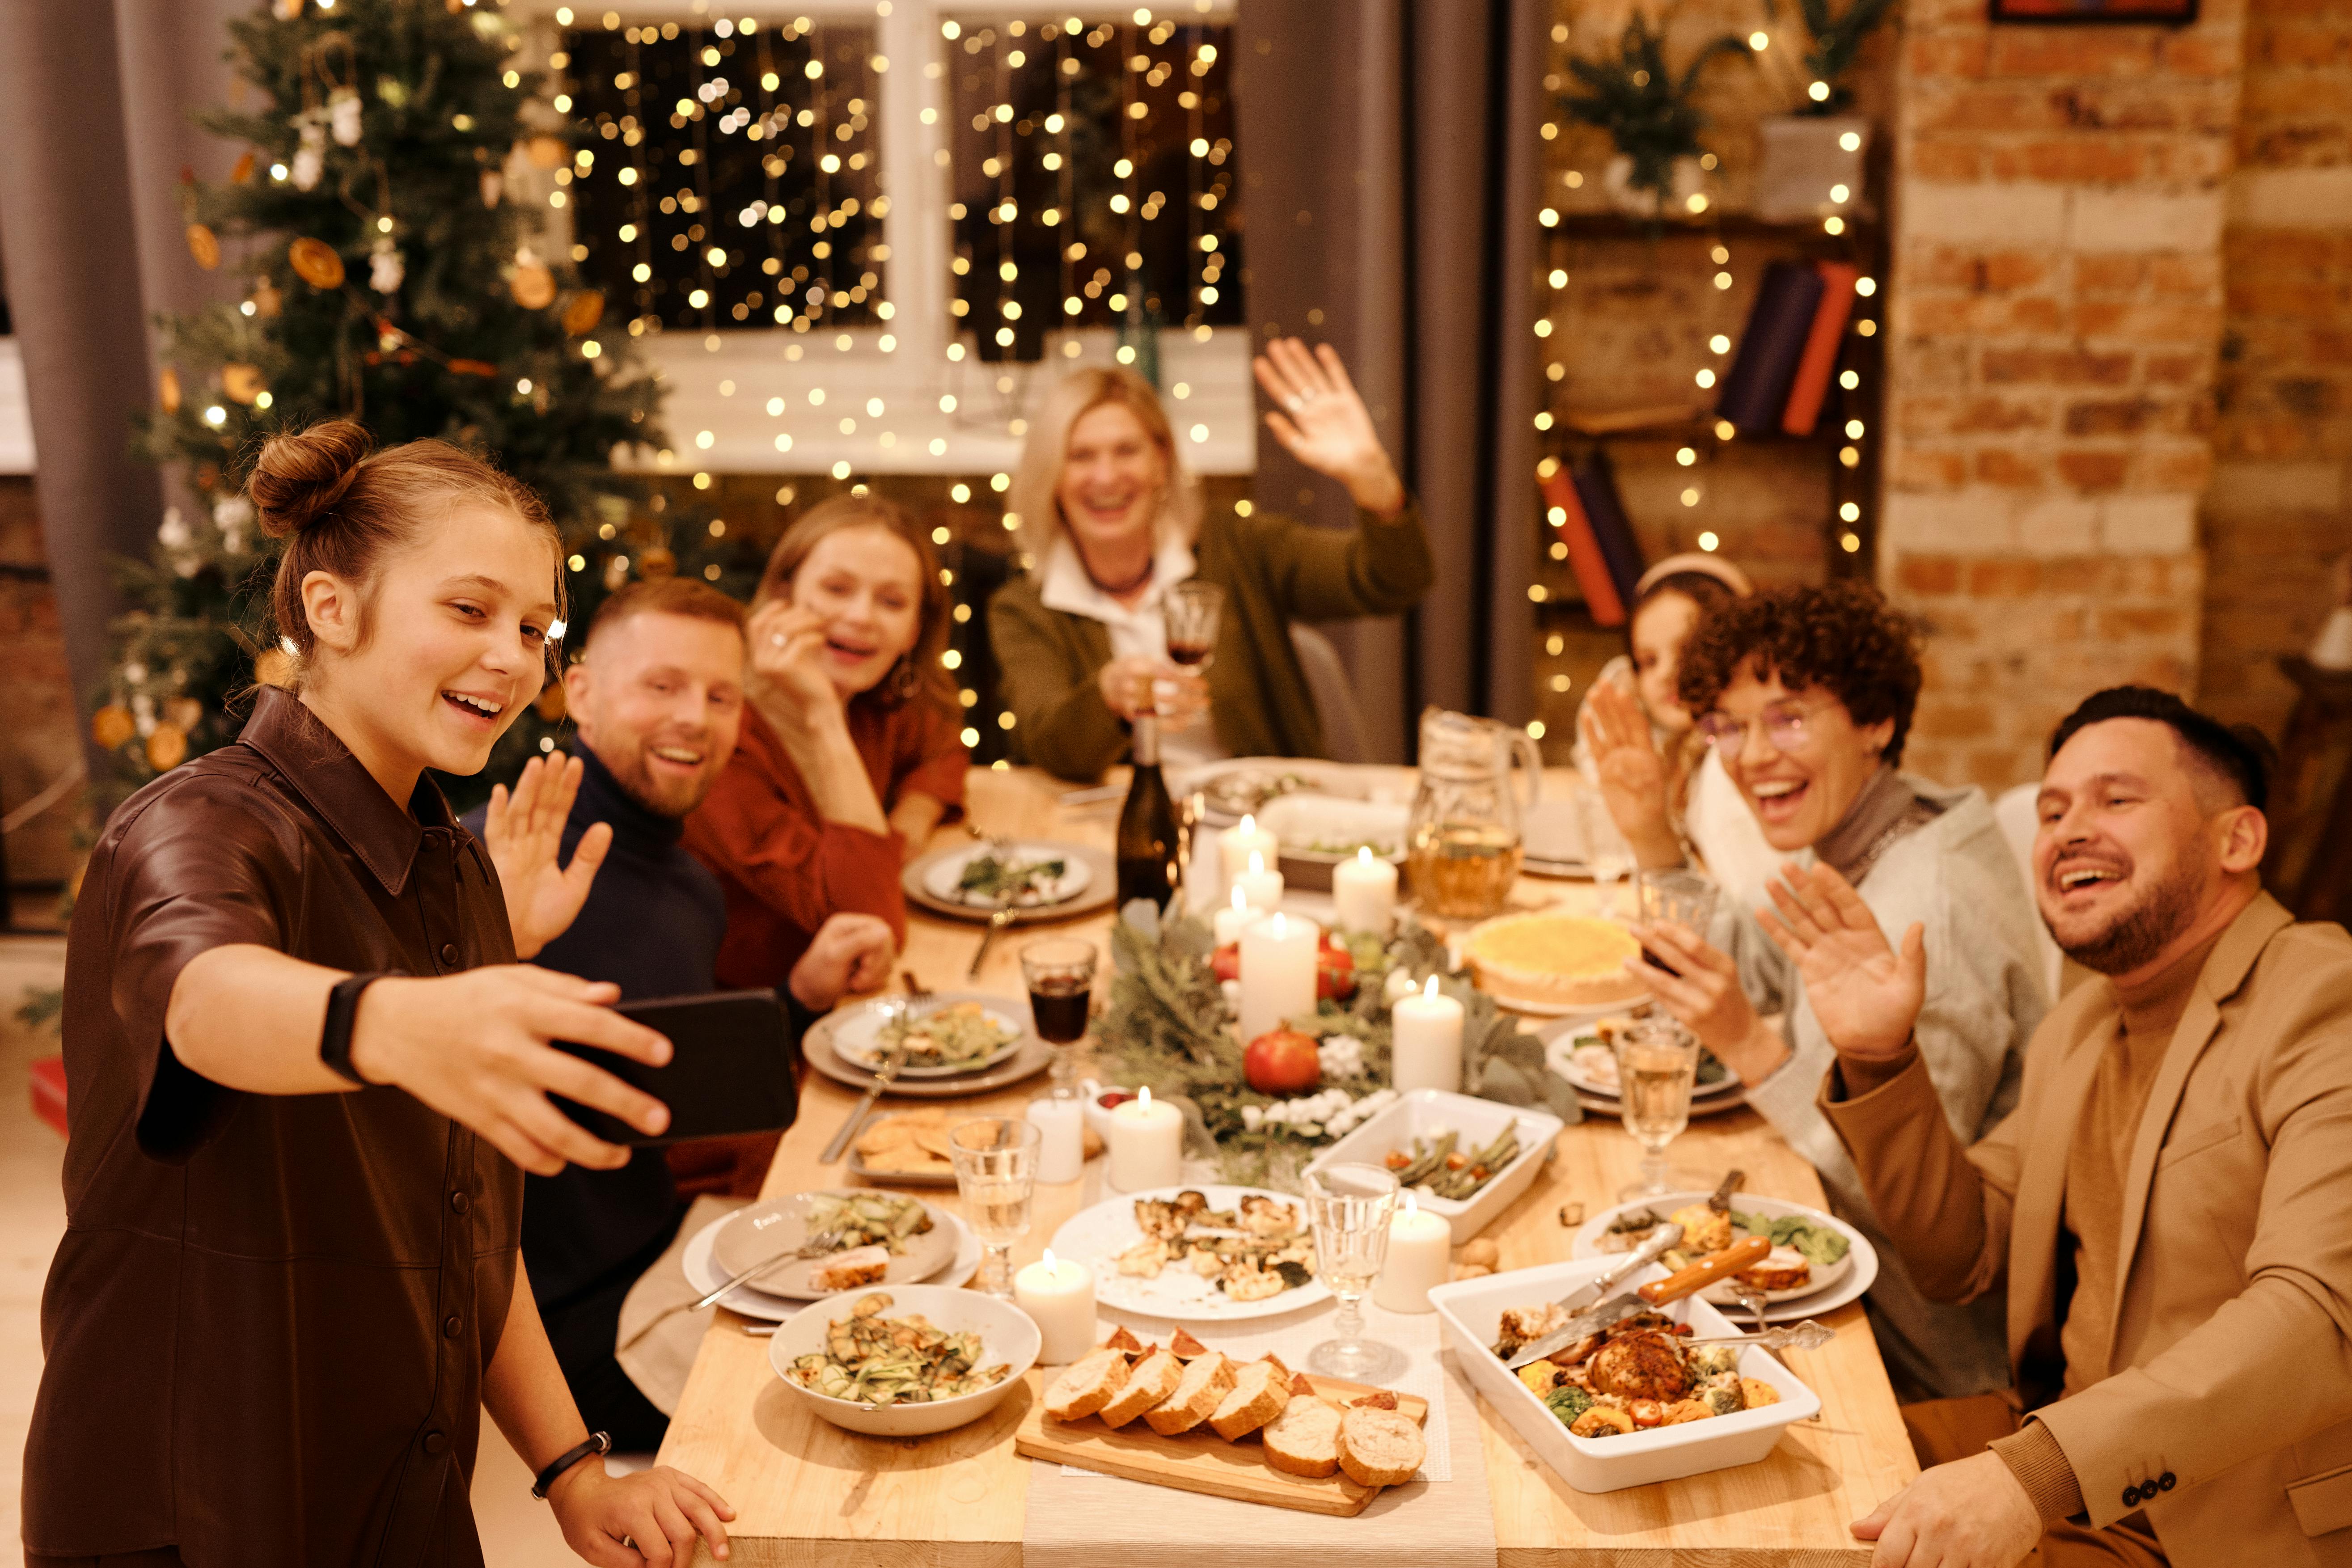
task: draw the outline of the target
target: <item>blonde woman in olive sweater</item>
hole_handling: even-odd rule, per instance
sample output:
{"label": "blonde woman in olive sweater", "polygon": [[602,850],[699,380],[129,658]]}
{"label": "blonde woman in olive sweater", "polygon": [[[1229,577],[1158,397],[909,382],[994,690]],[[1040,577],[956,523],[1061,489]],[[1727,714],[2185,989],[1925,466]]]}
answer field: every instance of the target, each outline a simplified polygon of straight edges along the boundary
{"label": "blonde woman in olive sweater", "polygon": [[[1238,755],[1325,755],[1322,725],[1290,638],[1290,622],[1398,614],[1414,605],[1435,579],[1433,558],[1420,519],[1335,352],[1277,340],[1255,363],[1255,376],[1277,408],[1265,416],[1269,430],[1297,459],[1344,485],[1358,506],[1357,528],[1342,532],[1274,515],[1202,517],[1197,485],[1182,467],[1156,391],[1126,369],[1083,370],[1060,384],[1040,414],[1009,495],[1031,568],[995,595],[989,612],[992,645],[1027,759],[1066,779],[1092,778],[1127,754],[1132,715],[1158,689],[1163,761],[1180,764]],[[1189,578],[1218,584],[1227,597],[1206,679],[1168,660],[1161,605],[1165,592]]]}

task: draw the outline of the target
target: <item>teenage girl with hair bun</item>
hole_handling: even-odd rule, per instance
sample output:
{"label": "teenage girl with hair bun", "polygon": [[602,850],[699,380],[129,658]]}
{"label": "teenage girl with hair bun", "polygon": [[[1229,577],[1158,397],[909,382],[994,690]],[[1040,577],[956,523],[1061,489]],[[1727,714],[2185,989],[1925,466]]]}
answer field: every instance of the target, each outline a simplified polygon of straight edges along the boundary
{"label": "teenage girl with hair bun", "polygon": [[[593,1138],[549,1102],[553,1092],[656,1132],[667,1118],[659,1103],[550,1042],[573,1040],[646,1063],[667,1059],[667,1041],[610,1010],[616,988],[518,964],[575,914],[605,846],[583,841],[568,872],[548,858],[499,866],[455,820],[426,769],[470,775],[544,680],[563,605],[558,535],[530,490],[456,447],[425,439],[373,453],[362,427],[340,419],[266,442],[247,484],[264,530],[286,542],[270,597],[289,673],[259,692],[240,740],[158,778],[116,811],[91,858],[69,933],[64,1038],[68,1083],[68,1226],[43,1296],[45,1368],[24,1461],[24,1535],[28,1563],[305,1568],[324,1563],[481,1564],[468,1495],[483,1407],[534,1470],[574,1552],[610,1568],[670,1562],[701,1536],[723,1557],[730,1507],[703,1484],[667,1468],[623,1479],[605,1474],[550,1349],[518,1250],[523,1172],[620,1165],[628,1152]],[[527,768],[516,803],[564,814],[581,770]]]}

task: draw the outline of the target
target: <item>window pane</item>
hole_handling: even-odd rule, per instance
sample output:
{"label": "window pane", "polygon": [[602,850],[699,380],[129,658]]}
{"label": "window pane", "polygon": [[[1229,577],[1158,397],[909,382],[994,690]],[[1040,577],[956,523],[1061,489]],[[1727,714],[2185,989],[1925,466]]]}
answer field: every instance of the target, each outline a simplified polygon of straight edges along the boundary
{"label": "window pane", "polygon": [[588,249],[582,269],[616,301],[633,301],[633,331],[785,324],[798,331],[874,321],[887,255],[879,223],[887,203],[879,194],[878,73],[872,68],[874,37],[869,25],[788,24],[741,30],[723,19],[571,31],[565,37],[586,165],[574,165],[575,240]]}
{"label": "window pane", "polygon": [[956,236],[956,310],[986,359],[1041,357],[1045,332],[1063,326],[1218,325],[1244,321],[1236,216],[1238,179],[1229,83],[1230,26],[1104,22],[1069,31],[1062,21],[970,18],[945,23]]}

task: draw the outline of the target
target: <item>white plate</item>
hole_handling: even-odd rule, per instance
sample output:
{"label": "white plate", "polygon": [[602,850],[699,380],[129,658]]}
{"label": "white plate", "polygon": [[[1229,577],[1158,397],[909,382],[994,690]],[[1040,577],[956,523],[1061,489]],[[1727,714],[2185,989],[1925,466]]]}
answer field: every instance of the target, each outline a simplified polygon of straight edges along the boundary
{"label": "white plate", "polygon": [[[1580,1046],[1577,1042],[1585,1024],[1559,1031],[1545,1041],[1547,1066],[1581,1092],[1612,1100],[1622,1098],[1613,1049],[1594,1040]],[[1739,1090],[1739,1078],[1726,1067],[1724,1078],[1693,1086],[1694,1100]],[[1580,1061],[1580,1057],[1589,1052],[1596,1055]]]}
{"label": "white plate", "polygon": [[[1733,1211],[1759,1215],[1769,1218],[1796,1215],[1812,1224],[1836,1229],[1847,1237],[1851,1248],[1840,1266],[1825,1273],[1817,1269],[1815,1283],[1801,1292],[1768,1292],[1765,1317],[1770,1321],[1790,1321],[1820,1315],[1860,1298],[1874,1281],[1880,1265],[1874,1246],[1858,1229],[1826,1213],[1796,1203],[1744,1192],[1732,1195]],[[1622,1256],[1603,1251],[1600,1239],[1616,1216],[1633,1208],[1648,1207],[1662,1216],[1688,1204],[1705,1202],[1709,1193],[1689,1192],[1615,1205],[1593,1216],[1578,1232],[1572,1242],[1571,1258],[1584,1259]],[[1700,1293],[1703,1299],[1724,1305],[1734,1301],[1720,1284]]]}
{"label": "white plate", "polygon": [[1381,764],[1347,764],[1315,759],[1255,757],[1224,760],[1178,772],[1171,780],[1171,791],[1180,797],[1197,792],[1204,794],[1204,822],[1219,828],[1236,825],[1243,815],[1261,811],[1277,795],[1240,805],[1215,786],[1223,780],[1255,776],[1265,784],[1291,774],[1298,781],[1288,793],[1308,791],[1348,799],[1410,805],[1417,787],[1419,774],[1412,768]]}
{"label": "white plate", "polygon": [[1264,1196],[1292,1206],[1306,1220],[1302,1198],[1262,1189],[1215,1184],[1185,1184],[1122,1194],[1079,1212],[1056,1230],[1050,1244],[1057,1256],[1088,1263],[1096,1277],[1097,1300],[1104,1306],[1179,1322],[1220,1322],[1267,1317],[1317,1305],[1331,1298],[1320,1278],[1258,1301],[1234,1302],[1181,1261],[1168,1265],[1155,1279],[1119,1274],[1116,1259],[1144,1237],[1134,1217],[1134,1202],[1143,1198],[1168,1198],[1189,1189],[1203,1193],[1212,1209],[1233,1209],[1245,1196]]}
{"label": "white plate", "polygon": [[[1092,868],[1065,847],[1048,843],[1017,842],[1012,847],[1011,857],[1015,866],[1059,859],[1065,867],[1060,876],[1043,880],[1013,901],[1015,909],[1041,908],[1066,902],[1082,895],[1092,881]],[[924,889],[941,902],[992,910],[997,907],[995,899],[964,891],[959,885],[965,868],[972,860],[995,852],[989,843],[977,843],[955,852],[942,854],[926,865],[923,875]]]}
{"label": "white plate", "polygon": [[976,1330],[982,1335],[982,1368],[999,1361],[1007,1365],[1007,1376],[988,1389],[951,1399],[878,1407],[822,1395],[795,1383],[785,1372],[797,1357],[823,1350],[827,1327],[856,1299],[850,1292],[816,1302],[781,1324],[769,1344],[769,1362],[790,1394],[824,1419],[851,1431],[873,1436],[902,1438],[929,1435],[961,1426],[989,1413],[1022,1383],[1041,1352],[1041,1336],[1034,1321],[1019,1308],[982,1293],[919,1285],[891,1288],[888,1316],[919,1315],[948,1332]]}
{"label": "white plate", "polygon": [[[717,1232],[733,1215],[730,1214],[709,1223],[689,1239],[681,1262],[685,1277],[698,1292],[706,1292],[723,1284],[729,1275],[717,1263],[714,1253]],[[982,1248],[976,1237],[957,1215],[942,1210],[933,1210],[956,1234],[954,1258],[944,1270],[924,1284],[960,1287],[972,1277],[982,1261]],[[738,1287],[717,1304],[743,1316],[780,1323],[810,1305],[807,1301],[777,1296],[749,1287]]]}
{"label": "white plate", "polygon": [[[1511,1424],[1535,1452],[1575,1490],[1593,1494],[1756,1463],[1769,1454],[1789,1425],[1818,1415],[1821,1401],[1787,1366],[1753,1344],[1739,1348],[1738,1373],[1770,1384],[1781,1395],[1777,1405],[1601,1439],[1577,1437],[1491,1352],[1504,1308],[1555,1300],[1599,1271],[1599,1262],[1564,1262],[1441,1285],[1430,1291],[1446,1342],[1478,1393]],[[1721,1313],[1701,1300],[1685,1299],[1661,1310],[1673,1320],[1690,1323],[1701,1336],[1738,1332]],[[1654,1265],[1633,1277],[1637,1282],[1663,1277],[1664,1271]]]}
{"label": "white plate", "polygon": [[[983,1071],[1018,1054],[1028,1031],[1026,1019],[1012,1006],[982,993],[938,993],[909,1008],[919,1016],[965,1001],[982,1002],[985,1016],[1012,1037],[982,1058],[958,1065],[903,1066],[899,1076],[911,1079],[943,1079]],[[877,1037],[887,1022],[908,1000],[902,997],[876,998],[845,1016],[830,1035],[834,1049],[843,1059],[861,1068],[877,1069],[882,1065],[883,1050]]]}
{"label": "white plate", "polygon": [[1475,1237],[1533,1183],[1564,1124],[1548,1113],[1431,1088],[1407,1092],[1327,1149],[1306,1168],[1309,1173],[1329,1164],[1357,1162],[1380,1165],[1391,1152],[1410,1152],[1415,1137],[1430,1137],[1445,1128],[1460,1133],[1457,1149],[1465,1153],[1492,1142],[1516,1120],[1519,1142],[1518,1153],[1468,1199],[1457,1200],[1416,1194],[1417,1205],[1449,1221],[1456,1247]]}
{"label": "white plate", "polygon": [[[1328,866],[1355,858],[1357,842],[1373,843],[1375,858],[1401,865],[1404,859],[1404,844],[1410,809],[1407,805],[1369,802],[1308,792],[1284,796],[1269,803],[1256,816],[1258,826],[1278,837],[1281,859]],[[1349,844],[1345,850],[1312,847],[1318,842]]]}
{"label": "white plate", "polygon": [[[769,1202],[756,1202],[736,1212],[719,1234],[713,1251],[717,1266],[728,1275],[797,1247],[807,1235],[806,1206],[818,1194],[856,1196],[860,1189],[819,1189]],[[916,1203],[930,1221],[929,1228],[908,1236],[889,1258],[880,1285],[918,1283],[940,1272],[953,1260],[955,1236],[944,1224],[944,1211],[907,1194],[874,1192],[874,1196]],[[779,1261],[758,1281],[765,1294],[807,1301],[834,1292],[814,1286],[811,1277],[829,1261],[827,1258]]]}

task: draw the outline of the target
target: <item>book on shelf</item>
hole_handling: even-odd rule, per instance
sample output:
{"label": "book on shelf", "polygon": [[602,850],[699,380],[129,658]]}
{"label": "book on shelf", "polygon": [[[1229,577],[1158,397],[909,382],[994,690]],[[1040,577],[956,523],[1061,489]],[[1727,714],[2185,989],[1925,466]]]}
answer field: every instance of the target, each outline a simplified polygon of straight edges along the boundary
{"label": "book on shelf", "polygon": [[1794,437],[1810,437],[1816,426],[1851,315],[1859,269],[1848,264],[1826,261],[1814,263],[1824,285],[1792,378],[1781,420],[1782,429]]}
{"label": "book on shelf", "polygon": [[1780,260],[1769,264],[1753,304],[1733,363],[1726,375],[1717,405],[1717,415],[1744,434],[1781,430],[1792,384],[1808,344],[1825,289],[1822,274],[1810,261]]}
{"label": "book on shelf", "polygon": [[1548,505],[1561,510],[1564,520],[1555,531],[1567,550],[1570,566],[1596,625],[1606,628],[1623,626],[1634,602],[1635,586],[1645,565],[1642,551],[1630,527],[1605,449],[1596,448],[1540,483]]}
{"label": "book on shelf", "polygon": [[1564,514],[1554,532],[1567,549],[1569,565],[1596,626],[1613,628],[1624,625],[1629,610],[1601,552],[1570,472],[1564,466],[1538,483],[1548,507]]}

